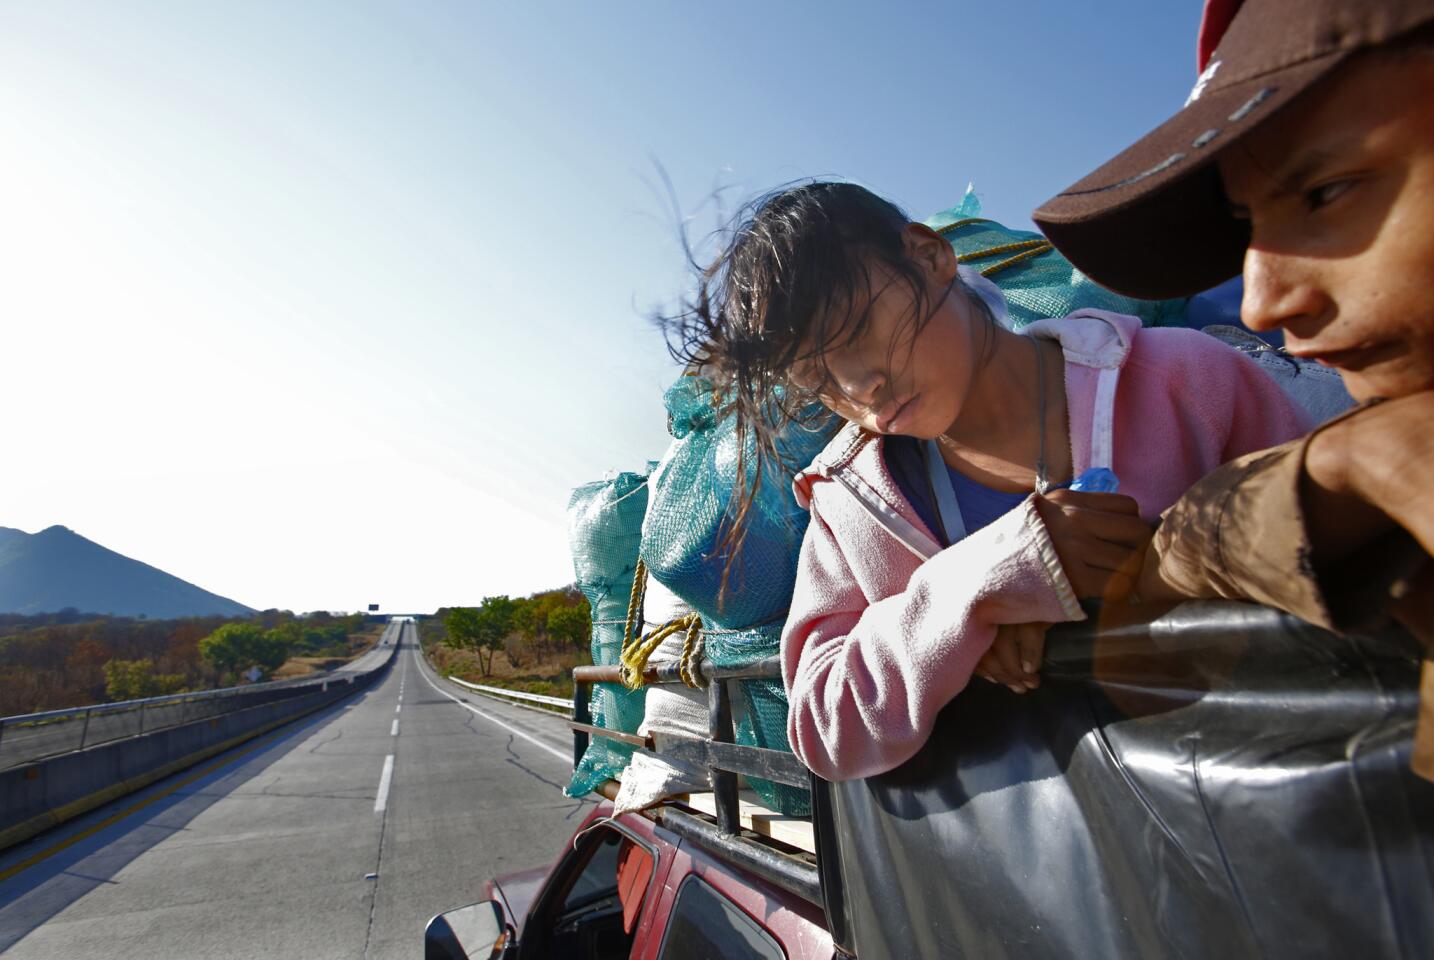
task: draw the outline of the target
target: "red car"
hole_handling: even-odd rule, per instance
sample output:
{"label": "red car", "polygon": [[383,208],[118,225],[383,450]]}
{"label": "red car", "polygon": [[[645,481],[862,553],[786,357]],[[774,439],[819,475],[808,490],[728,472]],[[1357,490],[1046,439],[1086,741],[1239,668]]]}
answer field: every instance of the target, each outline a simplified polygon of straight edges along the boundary
{"label": "red car", "polygon": [[[790,753],[734,745],[730,682],[776,675],[771,660],[736,670],[702,665],[709,682],[711,736],[664,749],[711,769],[714,792],[601,823],[611,804],[601,804],[552,868],[492,880],[487,902],[434,918],[427,941],[429,958],[829,958],[837,955],[872,960],[956,957],[1434,957],[1434,786],[1409,771],[1423,648],[1402,631],[1340,637],[1250,603],[1186,604],[1142,622],[1095,610],[1088,623],[1062,626],[1048,636],[1042,686],[1022,697],[991,684],[974,684],[944,709],[923,750],[897,770],[862,780],[828,783],[812,778]],[[771,824],[739,813],[736,774],[811,789],[810,843],[757,835]],[[585,724],[586,684],[613,680],[614,668],[579,668],[574,722],[580,741],[595,733],[632,743],[638,737]],[[657,683],[675,679],[676,665],[651,671]]]}
{"label": "red car", "polygon": [[659,813],[624,814],[610,821],[611,803],[598,804],[554,865],[495,878],[482,891],[487,901],[435,918],[428,930],[427,958],[558,957],[592,960],[728,958],[735,960],[829,960],[835,953],[820,907],[688,842],[662,825]]}

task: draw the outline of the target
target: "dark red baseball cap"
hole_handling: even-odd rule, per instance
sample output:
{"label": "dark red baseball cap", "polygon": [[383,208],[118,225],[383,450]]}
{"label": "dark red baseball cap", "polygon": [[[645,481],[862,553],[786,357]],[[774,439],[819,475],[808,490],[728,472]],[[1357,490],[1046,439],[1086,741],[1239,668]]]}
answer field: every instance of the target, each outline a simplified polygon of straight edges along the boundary
{"label": "dark red baseball cap", "polygon": [[1214,158],[1355,53],[1391,41],[1434,19],[1433,0],[1207,0],[1197,55],[1204,66],[1184,108],[1144,138],[1040,207],[1032,217],[1061,253],[1093,280],[1124,295],[1152,299],[1190,295],[1239,274],[1249,237],[1247,224],[1230,216]]}

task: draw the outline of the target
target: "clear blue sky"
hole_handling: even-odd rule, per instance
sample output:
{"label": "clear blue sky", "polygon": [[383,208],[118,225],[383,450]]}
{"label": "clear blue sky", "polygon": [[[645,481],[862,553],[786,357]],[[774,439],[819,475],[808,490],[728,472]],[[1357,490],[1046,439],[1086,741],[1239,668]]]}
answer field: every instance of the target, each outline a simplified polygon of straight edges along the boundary
{"label": "clear blue sky", "polygon": [[0,479],[0,524],[35,531],[54,522],[255,607],[431,609],[500,592],[525,593],[571,580],[562,513],[570,487],[660,455],[666,444],[660,392],[676,373],[644,314],[680,294],[685,276],[673,220],[654,171],[660,163],[699,229],[712,225],[706,198],[720,184],[734,201],[799,176],[858,179],[922,217],[955,203],[973,180],[991,217],[1028,227],[1030,209],[1178,108],[1194,79],[1195,0],[876,5],[838,3],[32,2],[0,4],[0,312],[7,326],[7,374],[0,378],[8,454]]}

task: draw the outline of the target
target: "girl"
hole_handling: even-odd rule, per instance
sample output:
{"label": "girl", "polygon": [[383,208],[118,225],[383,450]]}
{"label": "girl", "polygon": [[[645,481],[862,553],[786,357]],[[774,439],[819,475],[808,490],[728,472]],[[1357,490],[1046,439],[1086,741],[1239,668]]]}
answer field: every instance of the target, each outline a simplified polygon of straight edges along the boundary
{"label": "girl", "polygon": [[[999,289],[960,265],[945,239],[860,186],[817,182],[789,188],[755,202],[680,320],[681,343],[726,385],[757,463],[737,471],[757,484],[780,454],[779,436],[818,402],[849,422],[795,481],[796,496],[811,512],[782,645],[783,672],[790,703],[788,734],[795,753],[817,774],[832,780],[869,776],[899,766],[922,746],[939,710],[977,673],[1021,692],[1036,686],[1044,624],[1085,618],[1077,600],[1123,594],[1158,515],[1200,476],[1233,457],[1304,433],[1308,419],[1254,363],[1200,332],[1142,328],[1136,318],[1094,310],[1032,324],[1017,333],[1005,328]],[[1120,478],[1121,495],[1058,489],[1095,468]],[[737,546],[750,489],[737,509],[729,547]]]}

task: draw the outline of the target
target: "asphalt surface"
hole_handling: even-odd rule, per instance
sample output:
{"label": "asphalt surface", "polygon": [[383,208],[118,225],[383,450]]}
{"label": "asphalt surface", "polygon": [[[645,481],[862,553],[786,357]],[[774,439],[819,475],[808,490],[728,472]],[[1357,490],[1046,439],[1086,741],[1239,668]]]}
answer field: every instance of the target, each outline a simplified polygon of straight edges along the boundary
{"label": "asphalt surface", "polygon": [[421,664],[412,624],[402,627],[399,655],[385,678],[372,689],[0,854],[0,874],[29,863],[0,884],[0,954],[7,958],[410,958],[422,956],[422,928],[432,914],[473,901],[488,876],[551,862],[591,804],[561,795],[571,769],[571,738],[561,718],[462,692]]}

